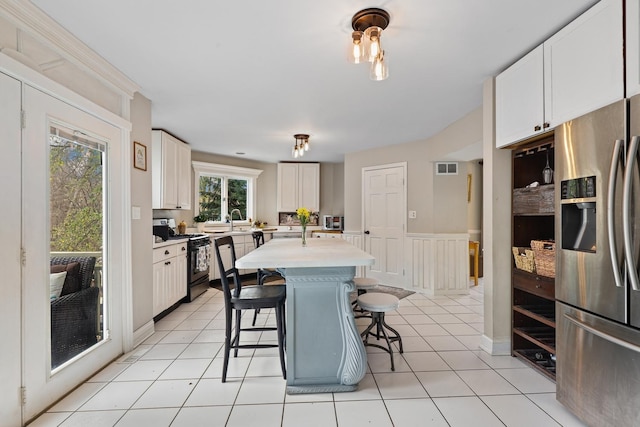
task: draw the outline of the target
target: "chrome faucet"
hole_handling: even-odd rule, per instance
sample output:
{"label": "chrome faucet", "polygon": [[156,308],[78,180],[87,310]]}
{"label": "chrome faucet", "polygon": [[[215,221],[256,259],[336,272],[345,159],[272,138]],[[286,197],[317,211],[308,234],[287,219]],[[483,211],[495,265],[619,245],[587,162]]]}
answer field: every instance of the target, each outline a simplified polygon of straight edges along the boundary
{"label": "chrome faucet", "polygon": [[241,213],[242,212],[238,209],[233,209],[230,213],[230,227],[231,227],[230,231],[233,231],[234,227],[233,216],[234,212],[237,212],[240,218],[240,220],[243,220]]}

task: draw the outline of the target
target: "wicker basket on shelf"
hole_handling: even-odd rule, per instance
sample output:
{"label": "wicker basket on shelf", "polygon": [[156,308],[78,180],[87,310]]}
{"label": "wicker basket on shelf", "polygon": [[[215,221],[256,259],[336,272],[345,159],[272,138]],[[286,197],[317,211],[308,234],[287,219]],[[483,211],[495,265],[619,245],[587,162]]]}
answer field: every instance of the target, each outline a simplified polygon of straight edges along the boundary
{"label": "wicker basket on shelf", "polygon": [[531,247],[534,253],[535,265],[537,274],[555,279],[555,265],[556,259],[555,242],[548,240],[531,240]]}
{"label": "wicker basket on shelf", "polygon": [[518,269],[532,273],[535,272],[534,252],[531,249],[522,247],[513,247],[512,250],[517,270]]}

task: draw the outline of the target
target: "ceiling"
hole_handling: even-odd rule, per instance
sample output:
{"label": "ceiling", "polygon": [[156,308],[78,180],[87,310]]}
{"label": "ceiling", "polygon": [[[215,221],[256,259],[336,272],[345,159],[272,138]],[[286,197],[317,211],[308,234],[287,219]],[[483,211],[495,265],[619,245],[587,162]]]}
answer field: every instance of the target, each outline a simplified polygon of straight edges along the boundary
{"label": "ceiling", "polygon": [[[425,140],[481,105],[483,80],[500,72],[597,1],[593,0],[382,0],[324,0],[216,1],[134,0],[87,1],[67,0],[31,0],[35,4],[139,85],[143,95],[152,101],[152,123],[189,143],[194,150],[269,162],[292,160],[291,151],[296,133],[310,133],[311,148],[302,161],[342,162],[345,154],[380,146]],[[389,79],[379,82],[369,81],[367,64],[351,65],[346,60],[353,13],[368,7],[380,7],[390,12],[391,22],[381,39],[389,67]]]}

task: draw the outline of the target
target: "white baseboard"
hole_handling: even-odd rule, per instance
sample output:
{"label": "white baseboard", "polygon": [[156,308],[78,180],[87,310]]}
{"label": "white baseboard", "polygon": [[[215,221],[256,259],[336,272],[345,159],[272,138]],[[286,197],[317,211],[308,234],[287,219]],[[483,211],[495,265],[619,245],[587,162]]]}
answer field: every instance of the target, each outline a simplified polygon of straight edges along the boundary
{"label": "white baseboard", "polygon": [[133,333],[133,347],[135,348],[143,342],[148,338],[155,332],[153,319],[138,329]]}
{"label": "white baseboard", "polygon": [[508,339],[497,341],[498,340],[493,340],[485,335],[482,335],[481,339],[480,348],[484,351],[492,355],[511,355],[511,341]]}

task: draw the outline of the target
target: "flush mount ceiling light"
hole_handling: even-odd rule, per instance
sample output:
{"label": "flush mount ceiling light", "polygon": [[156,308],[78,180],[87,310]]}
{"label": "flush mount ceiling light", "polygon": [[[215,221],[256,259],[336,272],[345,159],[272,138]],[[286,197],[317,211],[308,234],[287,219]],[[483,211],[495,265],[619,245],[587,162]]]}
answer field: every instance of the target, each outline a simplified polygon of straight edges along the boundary
{"label": "flush mount ceiling light", "polygon": [[305,152],[309,150],[309,134],[294,134],[295,141],[296,141],[292,151],[292,154],[294,158],[302,157]]}
{"label": "flush mount ceiling light", "polygon": [[384,51],[381,45],[381,39],[382,33],[387,27],[390,21],[390,14],[384,10],[377,8],[369,8],[360,11],[355,14],[352,19],[352,25],[353,31],[351,37],[351,41],[348,57],[349,61],[356,64],[366,62],[371,63],[370,78],[376,81],[385,80],[388,76],[388,68],[384,58]]}

